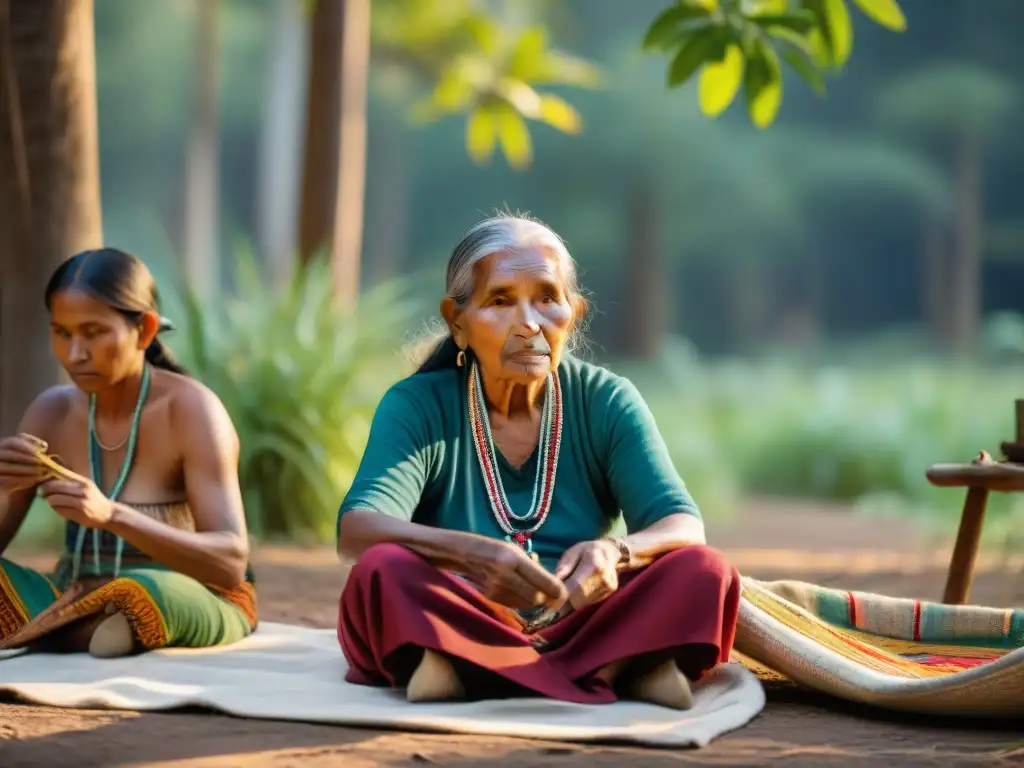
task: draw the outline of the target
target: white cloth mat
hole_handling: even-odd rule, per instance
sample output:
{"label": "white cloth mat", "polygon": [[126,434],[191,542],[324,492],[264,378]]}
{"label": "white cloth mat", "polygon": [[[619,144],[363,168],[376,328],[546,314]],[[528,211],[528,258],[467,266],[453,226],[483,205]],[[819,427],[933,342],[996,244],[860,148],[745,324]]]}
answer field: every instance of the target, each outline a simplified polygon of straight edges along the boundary
{"label": "white cloth mat", "polygon": [[704,746],[716,737],[745,725],[764,708],[765,696],[759,679],[736,662],[723,665],[694,688],[694,708],[682,712],[636,702],[621,702],[611,705],[580,705],[539,698],[459,703],[408,704],[400,691],[351,685],[343,681],[347,667],[334,632],[262,621],[257,632],[236,645],[210,649],[168,649],[120,659],[102,660],[85,655],[0,654],[0,691],[11,692],[32,703],[62,707],[151,711],[198,705],[240,717],[410,730],[521,737],[578,742],[613,741],[662,747]]}

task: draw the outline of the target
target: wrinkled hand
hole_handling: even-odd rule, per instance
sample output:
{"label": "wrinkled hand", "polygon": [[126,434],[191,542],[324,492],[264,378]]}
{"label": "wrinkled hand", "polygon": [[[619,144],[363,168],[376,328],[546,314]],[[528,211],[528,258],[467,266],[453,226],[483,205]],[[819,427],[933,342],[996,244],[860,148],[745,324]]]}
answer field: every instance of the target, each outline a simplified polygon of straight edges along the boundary
{"label": "wrinkled hand", "polygon": [[79,475],[76,480],[64,479],[51,479],[41,485],[42,495],[55,512],[67,520],[88,528],[102,528],[110,523],[113,516],[114,504],[99,489],[92,481]]}
{"label": "wrinkled hand", "polygon": [[607,540],[596,540],[578,543],[566,550],[556,567],[555,576],[564,582],[568,593],[568,601],[574,609],[579,609],[587,605],[602,601],[614,593],[618,587],[618,579],[617,564],[620,558],[619,548],[613,543]]}
{"label": "wrinkled hand", "polygon": [[22,434],[4,439],[0,442],[0,492],[10,493],[35,488],[47,478],[47,472],[34,453],[41,447],[45,448],[45,443],[30,435]]}
{"label": "wrinkled hand", "polygon": [[515,609],[524,609],[546,604],[565,602],[567,591],[563,582],[536,562],[519,547],[507,542],[492,540],[475,540],[463,559],[467,574],[484,596],[493,601]]}

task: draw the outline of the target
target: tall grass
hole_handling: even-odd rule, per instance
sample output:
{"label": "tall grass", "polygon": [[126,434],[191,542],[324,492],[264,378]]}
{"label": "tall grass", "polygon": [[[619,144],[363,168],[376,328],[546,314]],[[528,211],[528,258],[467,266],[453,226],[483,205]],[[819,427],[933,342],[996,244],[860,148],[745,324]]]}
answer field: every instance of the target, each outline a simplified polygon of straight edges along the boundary
{"label": "tall grass", "polygon": [[283,292],[272,291],[263,281],[255,261],[243,252],[235,268],[236,289],[231,297],[203,301],[188,290],[182,296],[188,323],[182,357],[192,373],[220,396],[233,420],[241,441],[240,478],[250,528],[255,537],[324,540],[333,537],[337,509],[356,471],[376,404],[386,388],[404,372],[398,350],[404,335],[423,309],[406,281],[393,281],[363,294],[355,311],[341,313],[332,302],[330,272],[325,264],[317,262],[298,272]]}

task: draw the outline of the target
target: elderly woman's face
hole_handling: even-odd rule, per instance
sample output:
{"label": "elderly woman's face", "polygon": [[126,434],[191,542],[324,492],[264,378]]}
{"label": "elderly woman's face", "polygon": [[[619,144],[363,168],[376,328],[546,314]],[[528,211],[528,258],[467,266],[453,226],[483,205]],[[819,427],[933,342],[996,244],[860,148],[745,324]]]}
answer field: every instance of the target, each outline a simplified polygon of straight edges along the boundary
{"label": "elderly woman's face", "polygon": [[467,306],[454,320],[456,339],[471,349],[488,375],[525,383],[542,379],[558,365],[574,321],[573,297],[567,295],[560,262],[548,249],[538,248],[491,254],[475,264],[476,288]]}

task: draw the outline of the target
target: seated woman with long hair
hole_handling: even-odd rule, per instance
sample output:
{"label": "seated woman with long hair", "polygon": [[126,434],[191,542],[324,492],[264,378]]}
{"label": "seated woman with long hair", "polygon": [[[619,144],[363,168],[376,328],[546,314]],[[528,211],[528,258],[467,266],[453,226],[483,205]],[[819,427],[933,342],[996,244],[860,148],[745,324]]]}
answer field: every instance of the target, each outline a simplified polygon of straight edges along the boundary
{"label": "seated woman with long hair", "polygon": [[573,261],[560,238],[539,221],[503,216],[483,221],[465,234],[452,253],[441,311],[450,332],[416,373],[392,386],[379,404],[358,473],[339,511],[338,553],[356,561],[341,597],[338,633],[352,683],[404,688],[410,702],[530,695],[596,705],[627,697],[684,710],[692,704],[690,684],[730,657],[741,591],[738,573],[719,552],[706,546],[702,519],[640,394],[627,379],[569,354],[569,345],[585,313]]}
{"label": "seated woman with long hair", "polygon": [[0,556],[9,545],[38,494],[66,521],[66,548],[52,577],[0,559],[0,648],[28,647],[53,651],[87,651],[104,658],[167,646],[202,647],[236,642],[254,631],[257,621],[255,595],[248,569],[248,541],[237,472],[239,445],[233,425],[220,400],[176,363],[158,335],[170,325],[160,315],[154,277],[137,257],[107,247],[77,254],[59,266],[45,290],[54,353],[73,383],[44,391],[26,410],[18,434],[0,441]]}

